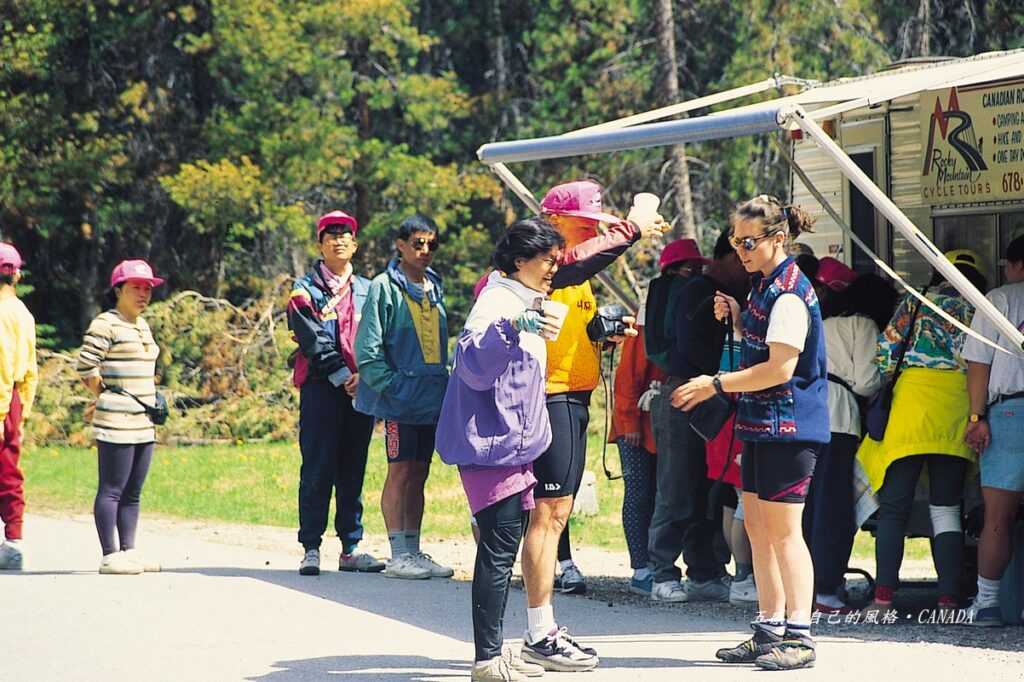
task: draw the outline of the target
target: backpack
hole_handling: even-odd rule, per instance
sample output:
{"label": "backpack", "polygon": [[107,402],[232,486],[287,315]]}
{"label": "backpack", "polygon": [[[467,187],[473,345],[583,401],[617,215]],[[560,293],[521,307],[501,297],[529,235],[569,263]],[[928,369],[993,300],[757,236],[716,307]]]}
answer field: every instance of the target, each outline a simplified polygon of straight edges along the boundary
{"label": "backpack", "polygon": [[672,275],[662,275],[650,282],[645,306],[644,347],[648,359],[665,372],[669,372],[671,351],[675,344],[675,321],[677,305],[681,291],[689,279]]}

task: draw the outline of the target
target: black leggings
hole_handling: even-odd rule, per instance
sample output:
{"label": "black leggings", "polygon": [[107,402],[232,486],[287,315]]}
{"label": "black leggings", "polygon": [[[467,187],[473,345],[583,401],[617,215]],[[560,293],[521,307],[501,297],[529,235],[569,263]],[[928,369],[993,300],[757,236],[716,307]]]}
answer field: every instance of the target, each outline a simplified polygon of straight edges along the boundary
{"label": "black leggings", "polygon": [[503,622],[511,580],[512,570],[529,514],[522,510],[521,493],[517,493],[477,512],[475,516],[480,533],[475,562],[472,586],[472,614],[476,662],[485,661],[501,655],[503,639]]}
{"label": "black leggings", "polygon": [[130,444],[115,444],[97,440],[99,484],[94,503],[94,515],[96,527],[104,556],[115,552],[134,548],[136,531],[139,517],[141,491],[152,459],[154,443]]}
{"label": "black leggings", "polygon": [[[928,464],[929,484],[929,504],[935,506],[960,505],[968,461],[960,457],[936,454],[904,457],[890,464],[886,471],[883,485],[878,492],[879,514],[876,538],[877,585],[897,589],[899,582],[899,571],[903,558],[906,527],[912,510],[917,483],[924,465]],[[933,557],[937,573],[940,596],[959,596],[959,574],[963,551],[963,532],[946,532],[933,538]]]}

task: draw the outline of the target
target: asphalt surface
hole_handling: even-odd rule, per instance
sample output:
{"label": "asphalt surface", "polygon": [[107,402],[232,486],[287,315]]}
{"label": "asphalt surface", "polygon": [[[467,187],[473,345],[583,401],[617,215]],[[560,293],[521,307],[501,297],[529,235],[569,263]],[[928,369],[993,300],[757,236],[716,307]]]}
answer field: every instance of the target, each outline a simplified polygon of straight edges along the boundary
{"label": "asphalt surface", "polygon": [[[165,522],[141,528],[140,549],[163,564],[164,572],[137,576],[98,576],[99,551],[90,518],[33,516],[27,520],[26,571],[0,575],[0,679],[16,681],[257,680],[280,682],[315,680],[412,680],[447,681],[468,679],[472,656],[469,583],[457,580],[404,581],[326,570],[317,578],[297,575],[298,554],[254,534],[249,547],[222,542],[210,527]],[[555,615],[583,642],[598,648],[602,662],[597,670],[586,674],[547,673],[548,680],[737,680],[765,674],[750,667],[726,667],[715,662],[713,650],[747,637],[732,620],[688,614],[685,607],[651,608],[645,605],[618,604],[558,595]],[[788,673],[795,679],[846,680],[1024,680],[1024,653],[920,642],[902,643],[848,637],[819,637],[819,660],[816,668]],[[515,589],[509,599],[506,637],[515,641],[525,624],[525,597]],[[328,553],[323,566],[328,570],[337,555]]]}

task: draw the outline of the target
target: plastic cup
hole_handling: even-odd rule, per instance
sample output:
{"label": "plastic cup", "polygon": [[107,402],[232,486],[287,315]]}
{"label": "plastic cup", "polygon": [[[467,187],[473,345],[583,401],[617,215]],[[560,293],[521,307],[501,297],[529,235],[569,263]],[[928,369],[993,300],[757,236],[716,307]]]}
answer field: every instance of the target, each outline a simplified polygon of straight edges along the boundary
{"label": "plastic cup", "polygon": [[557,340],[566,317],[569,310],[569,306],[563,303],[548,299],[544,299],[541,304],[541,309],[547,317],[553,318],[554,323],[557,328],[553,335],[543,332],[541,335],[545,338],[552,341]]}
{"label": "plastic cup", "polygon": [[632,208],[630,212],[630,218],[639,224],[645,224],[656,216],[661,202],[660,198],[654,193],[644,193],[634,194]]}

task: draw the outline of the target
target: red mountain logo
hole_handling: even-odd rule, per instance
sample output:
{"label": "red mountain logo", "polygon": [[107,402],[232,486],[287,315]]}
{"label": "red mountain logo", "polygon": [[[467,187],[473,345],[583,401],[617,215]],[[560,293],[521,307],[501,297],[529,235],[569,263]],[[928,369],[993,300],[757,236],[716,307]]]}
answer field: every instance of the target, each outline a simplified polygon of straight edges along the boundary
{"label": "red mountain logo", "polygon": [[[983,158],[982,143],[976,139],[972,119],[968,113],[960,109],[956,87],[950,89],[948,104],[944,111],[939,97],[935,98],[934,110],[929,120],[928,144],[924,160],[922,175],[928,176],[933,166],[941,165],[941,152],[934,150],[934,142],[937,127],[942,140],[946,141],[961,157],[969,170],[975,172],[988,170]],[[955,122],[955,126],[950,130],[950,121]]]}

